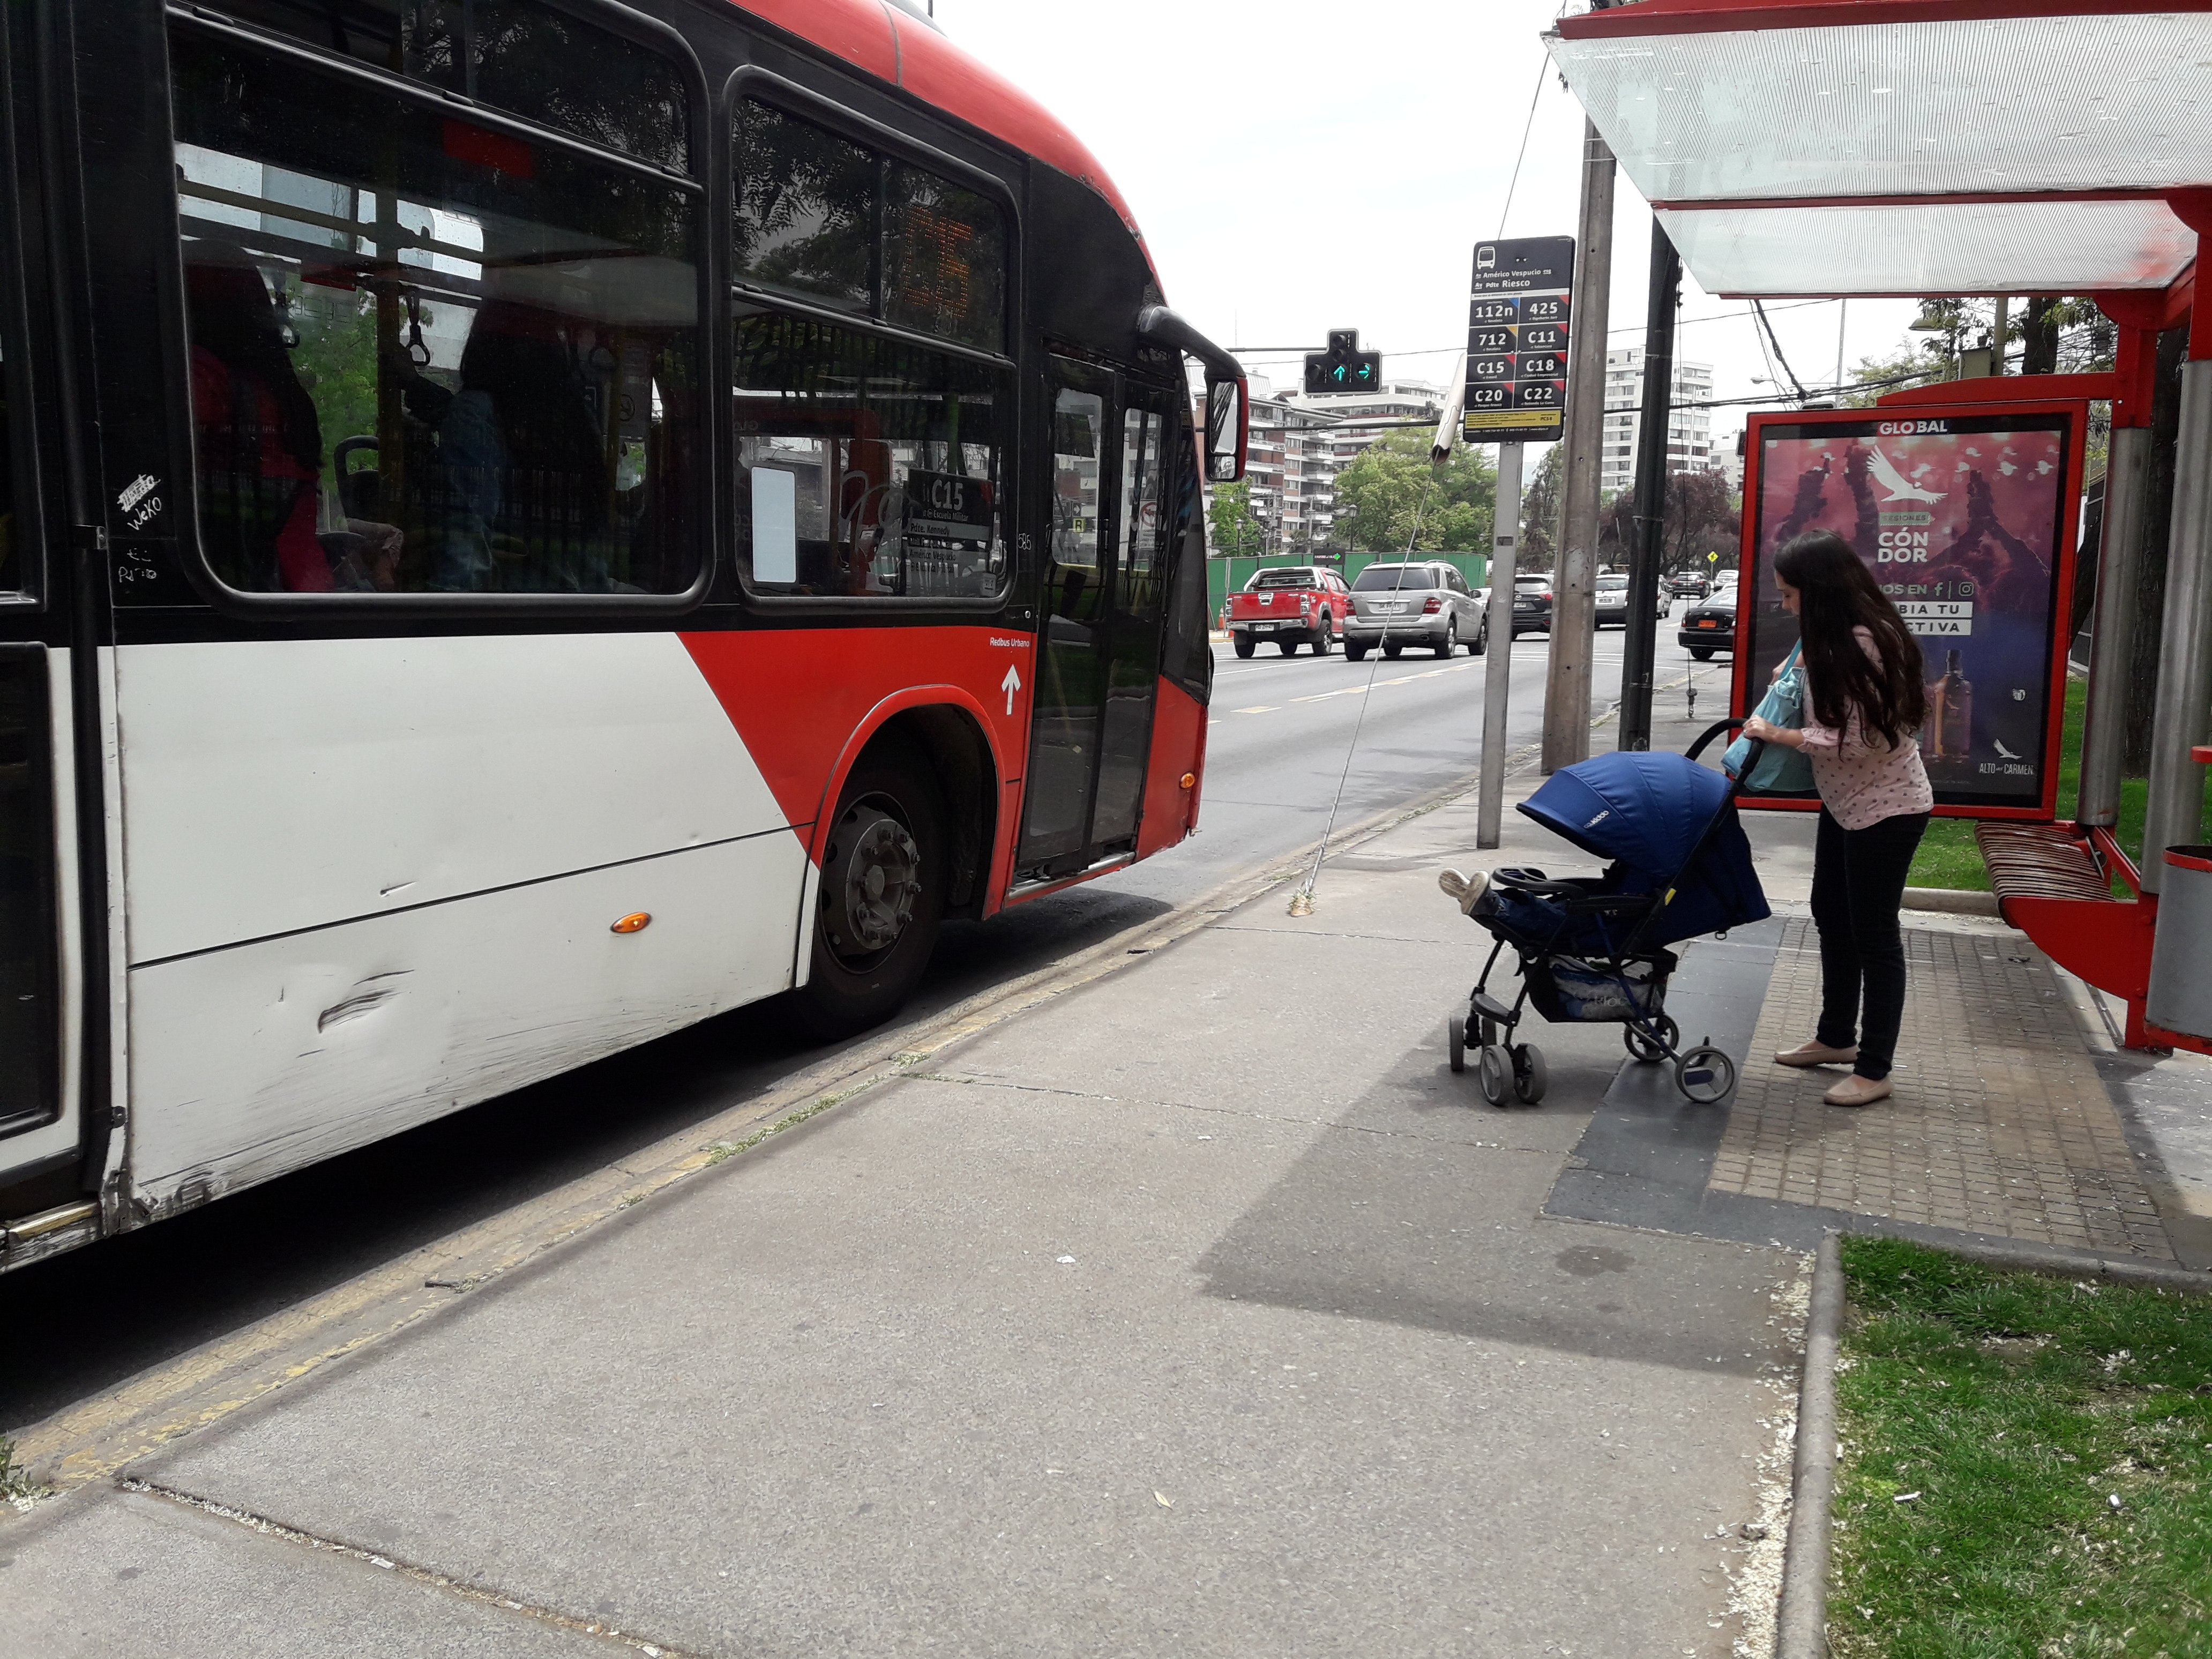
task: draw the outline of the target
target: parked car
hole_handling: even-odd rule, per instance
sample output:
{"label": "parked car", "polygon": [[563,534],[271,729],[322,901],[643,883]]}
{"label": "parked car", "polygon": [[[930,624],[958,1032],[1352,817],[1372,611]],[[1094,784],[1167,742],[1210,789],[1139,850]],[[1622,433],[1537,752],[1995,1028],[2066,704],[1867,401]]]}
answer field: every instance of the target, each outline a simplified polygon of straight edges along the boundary
{"label": "parked car", "polygon": [[1626,629],[1629,619],[1629,581],[1626,575],[1601,575],[1596,578],[1595,604],[1595,625],[1599,628],[1616,624]]}
{"label": "parked car", "polygon": [[1674,574],[1664,586],[1674,598],[1703,599],[1711,592],[1711,585],[1705,573],[1696,569],[1686,569]]}
{"label": "parked car", "polygon": [[1710,660],[1717,650],[1733,652],[1738,596],[1734,584],[1729,584],[1688,607],[1680,622],[1678,638],[1693,659],[1700,661]]}
{"label": "parked car", "polygon": [[1379,644],[1384,656],[1395,659],[1407,645],[1425,645],[1445,657],[1463,643],[1472,654],[1481,654],[1487,644],[1483,605],[1456,568],[1448,563],[1421,561],[1371,564],[1359,573],[1351,584],[1352,611],[1345,622],[1343,635],[1346,656],[1356,662]]}
{"label": "parked car", "polygon": [[1552,576],[1547,573],[1516,577],[1513,611],[1513,635],[1516,639],[1525,633],[1549,633],[1552,626],[1554,598]]}
{"label": "parked car", "polygon": [[1273,640],[1284,655],[1292,655],[1299,644],[1310,644],[1316,655],[1327,655],[1342,633],[1352,607],[1347,584],[1334,572],[1313,567],[1278,567],[1259,570],[1239,592],[1231,595],[1228,622],[1237,656],[1249,659],[1262,641]]}

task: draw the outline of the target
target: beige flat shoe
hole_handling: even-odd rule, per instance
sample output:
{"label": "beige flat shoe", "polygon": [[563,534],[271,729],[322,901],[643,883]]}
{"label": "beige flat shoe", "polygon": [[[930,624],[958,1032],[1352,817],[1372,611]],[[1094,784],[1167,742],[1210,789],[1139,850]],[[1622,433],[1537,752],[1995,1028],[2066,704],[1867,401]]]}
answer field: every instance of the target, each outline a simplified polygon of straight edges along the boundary
{"label": "beige flat shoe", "polygon": [[1855,1108],[1866,1106],[1892,1097],[1892,1085],[1888,1079],[1869,1080],[1854,1074],[1830,1088],[1823,1097],[1827,1103],[1841,1107]]}
{"label": "beige flat shoe", "polygon": [[1792,1049],[1778,1051],[1772,1057],[1776,1063],[1789,1066],[1803,1068],[1837,1064],[1850,1064],[1856,1061],[1858,1051],[1856,1046],[1840,1048],[1826,1047],[1815,1041],[1808,1041]]}

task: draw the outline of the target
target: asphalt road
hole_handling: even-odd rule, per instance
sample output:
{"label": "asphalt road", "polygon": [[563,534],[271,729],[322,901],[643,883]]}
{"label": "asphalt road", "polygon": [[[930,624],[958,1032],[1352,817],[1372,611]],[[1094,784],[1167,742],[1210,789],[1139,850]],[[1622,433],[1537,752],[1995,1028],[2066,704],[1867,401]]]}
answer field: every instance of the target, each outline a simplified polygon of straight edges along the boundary
{"label": "asphalt road", "polygon": [[[823,1055],[794,1042],[772,1004],[737,1012],[159,1224],[0,1279],[0,1327],[11,1362],[0,1368],[0,1436],[501,1210],[536,1196],[768,1090]],[[1135,868],[976,922],[949,926],[910,1022],[1149,921],[1242,873],[1270,866],[1316,840],[1343,786],[1338,822],[1346,824],[1464,777],[1478,767],[1486,659],[1410,650],[1397,661],[1263,653],[1243,662],[1219,644],[1200,835]],[[1514,647],[1509,744],[1517,750],[1539,738],[1548,641],[1528,636]],[[1599,635],[1596,703],[1602,710],[1617,694],[1623,635]],[[1701,711],[1723,712],[1728,662],[1696,666]],[[1693,666],[1662,628],[1656,679],[1663,687]]]}

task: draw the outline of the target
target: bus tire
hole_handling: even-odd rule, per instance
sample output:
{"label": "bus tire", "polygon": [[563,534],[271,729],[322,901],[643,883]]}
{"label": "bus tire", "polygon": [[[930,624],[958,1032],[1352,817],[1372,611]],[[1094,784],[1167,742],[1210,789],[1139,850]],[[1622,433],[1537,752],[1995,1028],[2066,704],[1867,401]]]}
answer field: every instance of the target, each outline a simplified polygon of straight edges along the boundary
{"label": "bus tire", "polygon": [[814,916],[809,981],[793,994],[793,1017],[807,1035],[833,1042],[880,1024],[895,1015],[916,986],[932,955],[945,901],[951,852],[942,790],[932,768],[904,742],[879,741],[866,750],[844,785],[824,848]]}

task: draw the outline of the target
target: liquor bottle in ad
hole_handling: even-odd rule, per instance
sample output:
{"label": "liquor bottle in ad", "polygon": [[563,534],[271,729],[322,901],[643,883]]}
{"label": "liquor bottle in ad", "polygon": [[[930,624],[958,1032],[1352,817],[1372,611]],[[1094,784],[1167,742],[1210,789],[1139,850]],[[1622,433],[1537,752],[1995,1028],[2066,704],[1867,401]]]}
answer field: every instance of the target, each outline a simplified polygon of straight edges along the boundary
{"label": "liquor bottle in ad", "polygon": [[1947,671],[1932,690],[1927,728],[1934,734],[1934,757],[1943,760],[1965,761],[1969,756],[1972,732],[1972,686],[1960,671],[1960,652],[1954,647],[1947,652]]}

